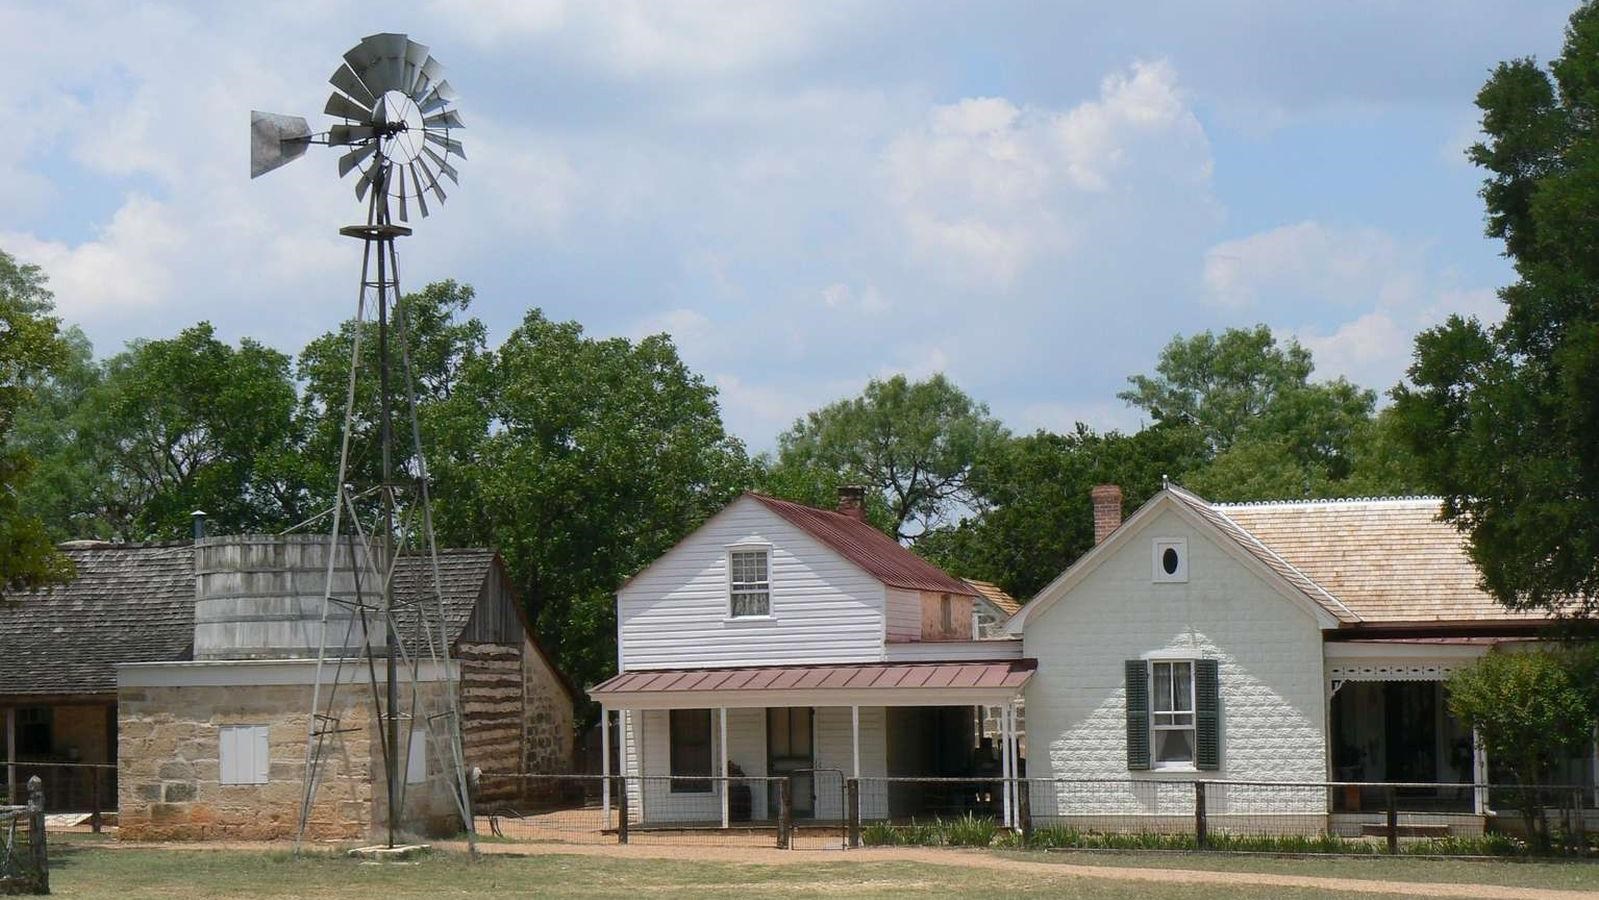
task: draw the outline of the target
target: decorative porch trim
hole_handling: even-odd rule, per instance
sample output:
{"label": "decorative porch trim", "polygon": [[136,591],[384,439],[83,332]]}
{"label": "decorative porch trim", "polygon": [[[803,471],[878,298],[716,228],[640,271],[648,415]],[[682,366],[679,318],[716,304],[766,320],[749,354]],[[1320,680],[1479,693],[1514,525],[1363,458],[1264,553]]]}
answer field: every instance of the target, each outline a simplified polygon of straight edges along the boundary
{"label": "decorative porch trim", "polygon": [[1444,681],[1467,660],[1392,661],[1372,660],[1329,665],[1327,671],[1329,682],[1334,692],[1347,681]]}

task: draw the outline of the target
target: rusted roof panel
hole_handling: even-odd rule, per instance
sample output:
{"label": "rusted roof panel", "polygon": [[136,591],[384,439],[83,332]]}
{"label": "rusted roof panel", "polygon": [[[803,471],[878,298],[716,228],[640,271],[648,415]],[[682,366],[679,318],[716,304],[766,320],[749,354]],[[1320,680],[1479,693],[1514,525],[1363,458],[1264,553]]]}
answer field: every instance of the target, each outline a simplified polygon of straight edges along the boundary
{"label": "rusted roof panel", "polygon": [[1037,667],[1033,658],[1000,661],[883,663],[749,667],[621,673],[590,689],[590,695],[602,700],[605,695],[672,692],[705,693],[721,691],[754,691],[857,690],[1017,689],[1021,687]]}
{"label": "rusted roof panel", "polygon": [[886,585],[903,589],[977,596],[977,589],[949,575],[868,524],[846,515],[750,492],[748,495],[838,553]]}

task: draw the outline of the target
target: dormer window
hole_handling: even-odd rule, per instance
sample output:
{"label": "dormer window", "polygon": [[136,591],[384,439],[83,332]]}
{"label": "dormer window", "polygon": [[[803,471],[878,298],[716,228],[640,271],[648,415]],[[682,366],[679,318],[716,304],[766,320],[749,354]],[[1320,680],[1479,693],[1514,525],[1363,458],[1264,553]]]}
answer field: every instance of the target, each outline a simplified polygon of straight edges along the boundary
{"label": "dormer window", "polygon": [[770,615],[770,551],[766,548],[736,548],[729,551],[730,616],[734,618],[764,616]]}

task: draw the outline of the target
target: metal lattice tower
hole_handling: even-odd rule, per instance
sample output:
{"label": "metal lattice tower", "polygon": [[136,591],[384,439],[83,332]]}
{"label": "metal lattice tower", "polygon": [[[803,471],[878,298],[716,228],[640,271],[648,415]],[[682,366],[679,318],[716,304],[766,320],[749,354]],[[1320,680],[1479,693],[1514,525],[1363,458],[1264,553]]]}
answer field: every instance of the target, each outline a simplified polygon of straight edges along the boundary
{"label": "metal lattice tower", "polygon": [[[428,757],[445,762],[457,811],[475,850],[475,829],[462,743],[460,703],[449,655],[449,638],[395,243],[412,230],[391,220],[408,221],[411,200],[425,218],[429,192],[439,204],[446,198],[438,178],[459,179],[450,158],[464,159],[461,143],[450,135],[462,126],[459,114],[448,106],[455,96],[427,48],[400,34],[375,34],[351,49],[329,81],[335,88],[324,111],[344,121],[314,135],[303,118],[252,112],[252,179],[298,157],[313,143],[350,148],[339,159],[340,176],[359,170],[354,192],[367,206],[366,222],[339,230],[363,243],[361,284],[357,299],[335,498],[330,507],[297,528],[326,524],[329,542],[316,673],[308,728],[297,846],[310,826],[319,791],[345,735],[362,729],[341,722],[340,691],[367,689],[384,772],[387,844],[394,847],[402,825],[408,781],[404,760],[417,733],[424,735]],[[375,324],[379,469],[374,483],[358,484],[352,460],[362,414],[357,402],[363,375],[363,337]],[[335,577],[340,550],[350,562],[353,577]],[[404,441],[394,436],[397,411],[408,425]]]}

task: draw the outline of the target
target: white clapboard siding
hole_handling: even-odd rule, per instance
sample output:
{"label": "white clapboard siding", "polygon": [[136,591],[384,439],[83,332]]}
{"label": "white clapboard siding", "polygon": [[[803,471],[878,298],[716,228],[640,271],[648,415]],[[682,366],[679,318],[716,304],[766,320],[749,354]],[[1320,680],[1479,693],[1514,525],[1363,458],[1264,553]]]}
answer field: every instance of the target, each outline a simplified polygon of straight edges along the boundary
{"label": "white clapboard siding", "polygon": [[[641,669],[875,661],[883,659],[885,588],[879,581],[753,499],[745,497],[734,502],[624,586],[618,595],[621,667],[624,671]],[[729,617],[727,555],[730,545],[766,544],[772,549],[770,617],[737,620]]]}
{"label": "white clapboard siding", "polygon": [[922,636],[922,621],[921,600],[919,592],[889,587],[886,591],[886,637],[889,642],[919,641]]}
{"label": "white clapboard siding", "polygon": [[[821,819],[839,819],[842,814],[842,779],[853,776],[853,744],[851,707],[818,707],[814,711],[816,784],[816,816]],[[886,713],[883,707],[860,707],[861,778],[880,779],[887,775]],[[862,786],[862,819],[882,818],[887,815],[886,790],[880,781]],[[822,770],[837,770],[837,774]]]}
{"label": "white clapboard siding", "polygon": [[889,662],[910,662],[1017,659],[1022,657],[1022,641],[1018,639],[984,639],[972,641],[925,641],[894,643],[888,644],[886,658]]}

